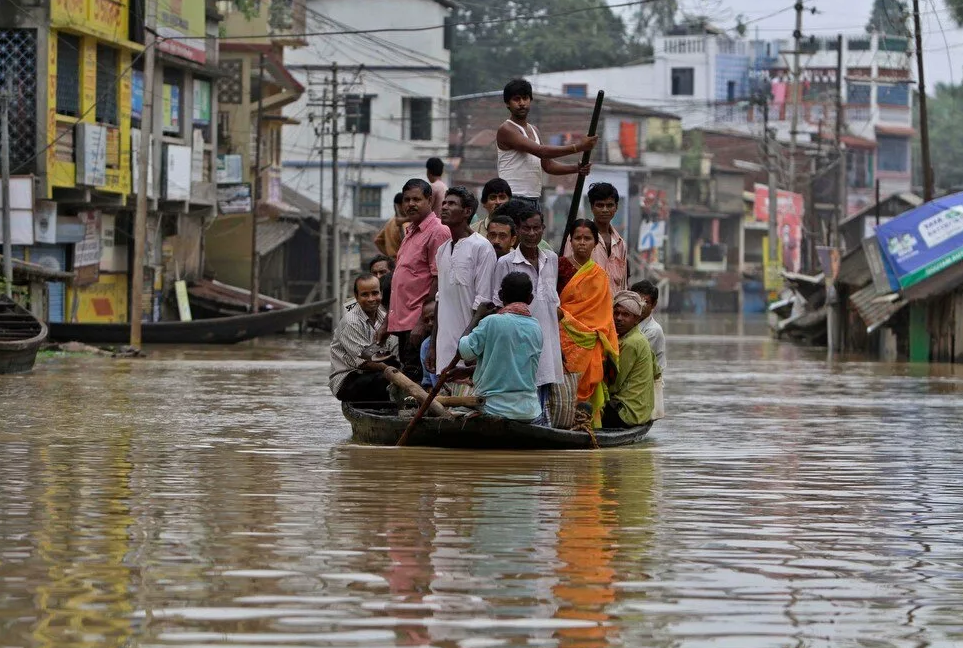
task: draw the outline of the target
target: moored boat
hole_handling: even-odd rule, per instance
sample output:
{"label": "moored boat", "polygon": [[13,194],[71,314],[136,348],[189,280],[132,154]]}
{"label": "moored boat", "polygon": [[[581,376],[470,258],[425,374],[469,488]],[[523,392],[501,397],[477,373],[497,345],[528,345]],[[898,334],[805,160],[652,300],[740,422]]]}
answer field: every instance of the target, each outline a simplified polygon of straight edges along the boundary
{"label": "moored boat", "polygon": [[0,374],[26,373],[32,370],[40,346],[47,337],[47,326],[27,310],[6,296],[0,296]]}
{"label": "moored boat", "polygon": [[[593,447],[590,435],[583,431],[549,428],[481,414],[450,419],[427,417],[420,420],[410,436],[408,445],[450,448],[507,450],[522,449],[589,449]],[[353,440],[359,443],[378,445],[396,445],[404,432],[413,414],[412,409],[402,414],[395,404],[387,403],[372,403],[356,404],[342,402],[342,412],[351,425]],[[600,448],[605,448],[630,445],[641,441],[651,429],[652,421],[643,425],[626,429],[601,429],[594,432]]]}
{"label": "moored boat", "polygon": [[[328,308],[335,300],[328,300],[281,310],[234,316],[182,322],[143,322],[142,327],[142,339],[145,344],[231,344],[279,332],[308,318],[312,315]],[[130,338],[130,323],[50,323],[50,339],[61,342],[75,341],[90,344],[126,344]]]}

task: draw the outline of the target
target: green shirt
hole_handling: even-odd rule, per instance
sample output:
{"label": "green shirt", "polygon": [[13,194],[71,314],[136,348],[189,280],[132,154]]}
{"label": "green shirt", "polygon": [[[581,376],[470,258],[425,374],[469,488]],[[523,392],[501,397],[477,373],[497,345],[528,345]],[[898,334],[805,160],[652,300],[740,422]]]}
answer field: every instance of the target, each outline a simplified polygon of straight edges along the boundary
{"label": "green shirt", "polygon": [[661,376],[661,372],[647,340],[635,325],[625,336],[619,338],[619,365],[616,379],[609,387],[610,398],[618,410],[620,416],[625,423],[631,425],[639,425],[651,420],[654,404],[654,380]]}

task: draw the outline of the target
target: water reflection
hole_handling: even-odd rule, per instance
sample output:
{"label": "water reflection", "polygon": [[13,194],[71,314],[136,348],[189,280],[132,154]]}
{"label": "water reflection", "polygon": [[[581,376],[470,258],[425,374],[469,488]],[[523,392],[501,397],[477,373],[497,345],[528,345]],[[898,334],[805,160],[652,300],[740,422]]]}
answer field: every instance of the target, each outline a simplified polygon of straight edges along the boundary
{"label": "water reflection", "polygon": [[326,388],[326,351],[318,341],[273,340],[238,347],[159,350],[144,362],[59,357],[45,360],[31,376],[0,377],[0,645],[32,647],[211,646],[593,646],[950,645],[963,639],[963,487],[958,477],[963,377],[958,368],[827,362],[823,354],[753,337],[727,337],[722,330],[707,336],[673,334],[667,387],[670,415],[642,446],[605,452],[489,453],[362,447],[346,443],[349,432]]}

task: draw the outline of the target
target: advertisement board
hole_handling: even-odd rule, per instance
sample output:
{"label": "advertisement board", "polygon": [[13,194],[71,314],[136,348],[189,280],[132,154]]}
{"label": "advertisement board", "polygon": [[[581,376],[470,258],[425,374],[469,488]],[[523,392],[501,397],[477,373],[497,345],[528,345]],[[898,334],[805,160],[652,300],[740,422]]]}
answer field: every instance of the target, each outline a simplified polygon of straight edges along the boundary
{"label": "advertisement board", "polygon": [[199,63],[206,63],[205,18],[205,3],[199,0],[167,0],[159,4],[157,20],[158,48],[162,51]]}
{"label": "advertisement board", "polygon": [[180,87],[175,85],[163,84],[163,132],[168,133],[180,134]]}
{"label": "advertisement board", "polygon": [[211,122],[211,82],[198,79],[193,79],[193,111],[192,120],[194,125],[208,126]]}
{"label": "advertisement board", "polygon": [[[782,263],[782,267],[791,272],[799,272],[801,268],[802,253],[801,249],[802,237],[802,225],[804,213],[804,200],[801,194],[780,190],[777,193],[777,230],[779,234]],[[755,184],[755,193],[754,212],[756,222],[769,222],[769,190],[765,185]]]}
{"label": "advertisement board", "polygon": [[[33,176],[15,176],[10,178],[9,188],[10,192],[11,240],[11,245],[32,245],[34,241],[34,181]],[[0,228],[0,242],[3,242],[2,228]],[[2,196],[0,196],[0,208],[2,208]]]}
{"label": "advertisement board", "polygon": [[192,163],[192,147],[168,144],[164,146],[163,195],[166,200],[181,201],[186,201],[190,199],[191,191]]}
{"label": "advertisement board", "polygon": [[216,180],[217,184],[237,184],[243,182],[243,159],[241,155],[235,154],[223,155],[217,155],[217,161]]}
{"label": "advertisement board", "polygon": [[247,214],[253,212],[253,203],[250,183],[239,183],[241,184],[223,185],[218,186],[217,191],[217,196],[218,212],[221,214]]}
{"label": "advertisement board", "polygon": [[882,255],[892,272],[899,287],[904,289],[917,284],[963,260],[963,193],[957,193],[930,202],[903,214],[880,226],[875,232]]}

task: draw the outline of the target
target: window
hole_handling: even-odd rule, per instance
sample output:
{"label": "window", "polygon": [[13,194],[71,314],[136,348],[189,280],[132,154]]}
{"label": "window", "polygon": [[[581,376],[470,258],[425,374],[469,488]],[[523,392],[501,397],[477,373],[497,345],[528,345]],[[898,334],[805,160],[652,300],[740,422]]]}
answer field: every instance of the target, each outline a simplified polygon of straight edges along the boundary
{"label": "window", "polygon": [[451,51],[454,38],[454,22],[451,16],[447,16],[444,18],[443,41],[443,49]]}
{"label": "window", "polygon": [[878,157],[878,167],[879,171],[906,173],[909,168],[909,140],[903,137],[889,136],[877,135]]}
{"label": "window", "polygon": [[852,83],[848,85],[847,100],[849,104],[867,105],[870,104],[871,98],[871,86],[868,84],[862,84]]}
{"label": "window", "polygon": [[567,96],[572,97],[578,97],[582,98],[587,97],[587,84],[564,84],[562,88],[562,93]]}
{"label": "window", "polygon": [[403,128],[402,139],[426,141],[432,139],[432,98],[404,98],[403,103]]}
{"label": "window", "polygon": [[846,151],[847,163],[847,186],[851,188],[871,188],[874,184],[874,156],[872,151],[859,149],[849,149]]}
{"label": "window", "polygon": [[80,89],[79,85],[80,75],[79,65],[81,44],[79,37],[68,34],[58,34],[57,39],[57,81],[56,112],[59,114],[79,117],[80,111]]}
{"label": "window", "polygon": [[692,96],[694,93],[694,68],[672,68],[671,73],[671,94],[674,96]]}
{"label": "window", "polygon": [[735,102],[736,98],[736,82],[731,80],[727,82],[727,102],[731,103]]}
{"label": "window", "polygon": [[347,95],[345,99],[346,103],[345,126],[346,131],[362,134],[371,133],[371,104],[372,96],[352,95]]}
{"label": "window", "polygon": [[879,105],[885,105],[905,107],[909,107],[909,91],[907,83],[891,85],[880,84],[877,88],[877,100]]}
{"label": "window", "polygon": [[118,51],[111,47],[103,45],[97,45],[96,58],[96,121],[103,124],[118,125],[118,103],[117,99],[118,93]]}
{"label": "window", "polygon": [[355,188],[356,207],[355,214],[355,218],[366,218],[381,219],[382,197],[382,188],[379,186],[362,186]]}

